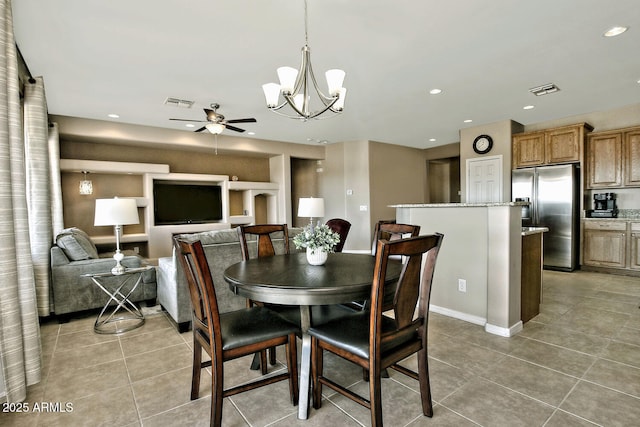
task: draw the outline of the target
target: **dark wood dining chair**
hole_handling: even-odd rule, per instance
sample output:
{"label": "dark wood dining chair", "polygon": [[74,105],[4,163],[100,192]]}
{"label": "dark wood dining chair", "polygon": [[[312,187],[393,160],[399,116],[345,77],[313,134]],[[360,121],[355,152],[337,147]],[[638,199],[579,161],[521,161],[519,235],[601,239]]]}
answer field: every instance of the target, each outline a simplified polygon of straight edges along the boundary
{"label": "dark wood dining chair", "polygon": [[[290,254],[290,248],[288,234],[288,228],[286,224],[258,224],[256,225],[242,225],[237,228],[238,232],[243,261],[246,261],[253,257],[264,257],[276,255],[276,251],[273,239],[282,236],[283,242],[282,254]],[[266,354],[263,350],[262,354],[257,354],[252,363],[251,369],[256,370],[261,367],[263,374],[266,372]],[[269,349],[269,360],[272,366],[276,363],[275,350]],[[249,244],[249,240],[253,235],[256,239],[256,247],[254,256]],[[247,300],[247,306],[264,305],[263,303]],[[281,311],[287,309],[287,307],[273,306],[271,308]]]}
{"label": "dark wood dining chair", "polygon": [[[437,257],[443,238],[443,234],[434,234],[391,241],[383,240],[378,241],[371,298],[371,309],[338,320],[309,328],[312,339],[312,366],[313,406],[317,409],[321,408],[322,388],[325,385],[369,409],[371,413],[371,423],[373,427],[382,426],[381,381],[381,371],[387,367],[419,380],[419,384],[423,414],[431,418],[433,414],[428,368],[427,339],[429,304],[433,275]],[[325,350],[361,366],[368,374],[369,398],[362,397],[332,379],[325,377],[323,371],[323,354]],[[385,279],[388,261],[391,255],[401,255],[407,258],[396,287],[392,318],[383,314]],[[418,372],[410,370],[398,363],[417,352]],[[421,274],[423,256],[427,257]]]}
{"label": "dark wood dining chair", "polygon": [[351,227],[351,223],[346,220],[339,218],[334,218],[327,221],[326,224],[330,229],[340,235],[340,239],[339,243],[335,246],[335,252],[342,252],[348,234]]}
{"label": "dark wood dining chair", "polygon": [[408,224],[400,224],[393,220],[382,220],[377,222],[374,228],[372,251],[372,255],[376,256],[377,242],[380,240],[394,240],[407,237],[414,237],[419,235],[420,230],[420,226]]}
{"label": "dark wood dining chair", "polygon": [[[191,391],[191,401],[199,397],[201,370],[206,367],[211,366],[212,375],[210,426],[220,426],[222,421],[222,398],[288,379],[292,404],[297,405],[298,389],[296,334],[298,328],[281,318],[266,307],[252,307],[225,313],[219,312],[213,280],[202,245],[199,241],[191,242],[175,238],[174,244],[186,276],[193,309],[192,323],[193,337],[193,365]],[[268,376],[224,390],[224,362],[265,350],[280,345],[286,345],[286,356],[287,372]],[[202,362],[202,348],[209,354],[211,361]]]}

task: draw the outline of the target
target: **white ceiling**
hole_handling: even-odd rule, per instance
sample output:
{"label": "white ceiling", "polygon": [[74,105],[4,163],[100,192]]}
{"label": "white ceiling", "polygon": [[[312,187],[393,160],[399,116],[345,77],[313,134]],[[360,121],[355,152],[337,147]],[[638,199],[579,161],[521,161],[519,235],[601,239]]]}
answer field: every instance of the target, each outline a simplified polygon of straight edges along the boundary
{"label": "white ceiling", "polygon": [[[15,38],[33,76],[43,76],[50,114],[105,120],[110,112],[121,115],[117,121],[189,131],[183,124],[168,118],[205,119],[202,109],[217,101],[227,119],[255,117],[258,122],[238,125],[256,134],[248,137],[308,144],[310,140],[344,141],[369,140],[425,148],[459,141],[459,129],[510,119],[526,125],[586,113],[612,109],[640,102],[640,8],[639,0],[394,0],[309,0],[309,41],[315,73],[322,82],[325,70],[339,67],[346,71],[345,85],[348,90],[344,113],[333,118],[304,123],[268,112],[260,85],[277,80],[276,68],[283,65],[298,67],[304,39],[304,4],[302,0],[58,0],[13,0]],[[562,91],[538,98],[528,88],[552,82]],[[167,96],[196,101],[191,110],[163,105]],[[615,38],[602,37],[604,31],[614,25],[630,26],[627,32]],[[439,96],[427,94],[432,87],[444,90]],[[533,110],[523,110],[524,105],[535,105]],[[227,136],[241,135],[226,129]]]}

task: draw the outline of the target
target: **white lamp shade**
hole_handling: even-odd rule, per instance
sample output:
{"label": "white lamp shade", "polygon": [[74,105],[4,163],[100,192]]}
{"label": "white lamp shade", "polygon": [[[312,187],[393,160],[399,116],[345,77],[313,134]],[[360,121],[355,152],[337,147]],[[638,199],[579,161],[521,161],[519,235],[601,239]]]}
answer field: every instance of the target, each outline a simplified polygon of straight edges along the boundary
{"label": "white lamp shade", "polygon": [[300,217],[319,218],[324,217],[324,198],[300,198],[299,201],[298,212],[298,216]]}
{"label": "white lamp shade", "polygon": [[110,199],[96,199],[96,203],[94,225],[97,226],[139,224],[139,219],[136,200],[132,198],[116,198]]}
{"label": "white lamp shade", "polygon": [[298,73],[298,70],[294,68],[285,66],[286,67],[278,67],[277,72],[280,82],[280,88],[283,94],[290,94],[293,92]]}
{"label": "white lamp shade", "polygon": [[345,71],[338,69],[332,69],[325,72],[325,74],[328,86],[328,91],[330,96],[335,96],[343,86],[344,79],[346,74]]}
{"label": "white lamp shade", "polygon": [[295,95],[293,99],[294,104],[298,109],[298,110],[302,111],[304,107],[304,95],[302,94],[297,94],[299,95]]}
{"label": "white lamp shade", "polygon": [[225,128],[226,127],[222,124],[218,123],[208,123],[205,127],[209,132],[215,135],[222,133],[222,132]]}
{"label": "white lamp shade", "polygon": [[333,104],[332,109],[338,111],[342,111],[344,107],[344,105],[347,89],[343,87],[344,88],[340,88],[338,92],[339,96],[338,100]]}
{"label": "white lamp shade", "polygon": [[276,83],[269,83],[262,85],[262,86],[265,97],[266,102],[268,107],[272,108],[277,106],[280,92],[280,86]]}

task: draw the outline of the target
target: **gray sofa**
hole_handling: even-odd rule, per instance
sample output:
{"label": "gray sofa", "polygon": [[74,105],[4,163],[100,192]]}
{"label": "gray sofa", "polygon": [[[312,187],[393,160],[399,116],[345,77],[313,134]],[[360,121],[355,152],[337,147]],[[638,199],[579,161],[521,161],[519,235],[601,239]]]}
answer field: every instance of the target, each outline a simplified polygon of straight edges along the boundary
{"label": "gray sofa", "polygon": [[[50,249],[51,263],[51,284],[54,306],[54,313],[63,320],[70,313],[91,309],[101,308],[109,301],[109,296],[96,286],[90,278],[81,276],[88,273],[100,273],[109,272],[115,264],[112,254],[98,254],[96,247],[85,232],[76,228],[71,228],[61,231],[56,238],[56,244]],[[142,282],[129,299],[134,302],[145,301],[155,304],[156,292],[156,273],[154,268],[142,274]],[[126,255],[121,263],[126,267],[134,268],[146,265],[145,259],[135,255]],[[121,282],[118,276],[102,279],[108,288],[114,287]]]}
{"label": "gray sofa", "polygon": [[[220,312],[232,311],[246,307],[246,299],[233,293],[224,279],[223,273],[227,267],[242,260],[239,238],[237,229],[226,229],[197,233],[177,235],[190,241],[201,240],[213,278]],[[189,329],[192,315],[191,303],[185,274],[180,263],[175,257],[175,248],[173,256],[158,259],[158,281],[157,298],[158,302],[167,312],[176,323],[179,331],[185,331]],[[294,236],[301,232],[302,228],[289,228],[290,252],[297,252],[292,240]],[[276,253],[283,253],[282,232],[279,236],[273,237]],[[249,241],[250,256],[256,256],[256,246]]]}

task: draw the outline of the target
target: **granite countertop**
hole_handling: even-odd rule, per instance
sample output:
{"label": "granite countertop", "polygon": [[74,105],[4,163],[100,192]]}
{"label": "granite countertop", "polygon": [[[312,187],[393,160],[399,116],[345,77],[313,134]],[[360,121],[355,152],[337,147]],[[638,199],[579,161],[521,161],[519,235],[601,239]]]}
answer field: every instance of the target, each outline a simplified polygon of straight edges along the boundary
{"label": "granite countertop", "polygon": [[397,208],[439,208],[462,207],[488,207],[511,206],[525,206],[530,204],[527,202],[498,202],[494,203],[438,203],[416,204],[403,204],[391,205],[388,207]]}
{"label": "granite countertop", "polygon": [[521,236],[525,236],[533,234],[548,232],[550,230],[546,227],[522,227],[522,231]]}
{"label": "granite countertop", "polygon": [[580,219],[588,221],[635,221],[640,220],[640,209],[619,209],[617,218],[608,218],[588,217],[584,217]]}

